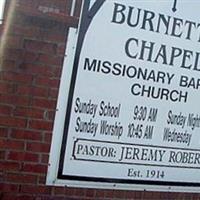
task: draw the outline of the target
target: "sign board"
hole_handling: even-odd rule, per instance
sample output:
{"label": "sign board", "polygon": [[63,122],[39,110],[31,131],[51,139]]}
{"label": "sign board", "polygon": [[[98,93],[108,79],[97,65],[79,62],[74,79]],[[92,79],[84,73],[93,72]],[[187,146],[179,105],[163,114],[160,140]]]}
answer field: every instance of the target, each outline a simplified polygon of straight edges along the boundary
{"label": "sign board", "polygon": [[47,181],[48,184],[82,187],[139,190],[178,191],[199,192],[200,180],[200,110],[199,106],[200,94],[200,37],[199,14],[199,3],[193,0],[182,1],[170,0],[166,1],[148,0],[101,0],[95,1],[85,0],[82,9],[82,15],[79,30],[71,29],[69,35],[66,52],[67,56],[64,65],[56,115]]}

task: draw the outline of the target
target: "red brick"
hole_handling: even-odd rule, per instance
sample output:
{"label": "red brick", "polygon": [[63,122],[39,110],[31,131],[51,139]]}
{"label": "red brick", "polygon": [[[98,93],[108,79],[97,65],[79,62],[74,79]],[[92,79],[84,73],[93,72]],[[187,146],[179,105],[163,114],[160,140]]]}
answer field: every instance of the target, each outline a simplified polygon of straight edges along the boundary
{"label": "red brick", "polygon": [[35,85],[44,86],[49,86],[49,77],[42,76],[44,77],[38,76],[40,77],[36,77],[34,81]]}
{"label": "red brick", "polygon": [[85,196],[88,197],[94,197],[95,193],[95,190],[93,189],[86,189]]}
{"label": "red brick", "polygon": [[49,120],[54,121],[55,116],[55,112],[57,111],[47,111],[46,114],[46,118],[45,119]]}
{"label": "red brick", "polygon": [[16,48],[22,48],[22,44],[23,40],[22,36],[13,35],[15,36],[11,35],[7,35],[6,45],[7,47]]}
{"label": "red brick", "polygon": [[53,65],[59,65],[59,66],[63,64],[63,57],[59,56],[50,56],[45,54],[41,54],[39,57],[38,63],[39,62],[44,64]]}
{"label": "red brick", "polygon": [[27,195],[21,194],[23,195],[19,195],[16,200],[36,200],[34,196],[32,195]]}
{"label": "red brick", "polygon": [[55,109],[56,107],[56,102],[55,100],[51,100],[38,98],[34,98],[32,102],[32,106],[35,107],[33,106],[38,107],[40,107],[46,109]]}
{"label": "red brick", "polygon": [[4,170],[11,171],[11,170],[18,171],[20,170],[21,166],[19,162],[4,161],[0,161],[0,170]]}
{"label": "red brick", "polygon": [[49,159],[49,155],[43,154],[41,159],[41,163],[48,164]]}
{"label": "red brick", "polygon": [[1,197],[1,200],[16,200],[17,196],[16,198],[16,193],[10,194],[12,193],[3,193]]}
{"label": "red brick", "polygon": [[74,193],[74,196],[83,196],[81,197],[85,196],[86,190],[87,189],[76,189]]}
{"label": "red brick", "polygon": [[13,93],[14,91],[14,87],[16,87],[12,84],[3,82],[0,82],[0,92],[1,94],[6,93]]}
{"label": "red brick", "polygon": [[64,56],[65,54],[66,45],[64,44],[62,44],[58,46],[58,51],[57,49],[58,56],[59,54]]}
{"label": "red brick", "polygon": [[18,85],[17,90],[18,95],[29,95],[41,97],[47,97],[48,95],[48,89],[46,88],[37,87],[29,86]]}
{"label": "red brick", "polygon": [[29,183],[36,184],[37,182],[37,176],[35,175],[29,175],[19,174],[13,173],[9,173],[5,175],[6,182],[7,181],[13,183]]}
{"label": "red brick", "polygon": [[6,48],[4,52],[4,57],[11,60],[23,60],[24,54],[24,50],[22,49]]}
{"label": "red brick", "polygon": [[52,135],[52,133],[45,133],[44,136],[44,142],[49,143],[51,143]]}
{"label": "red brick", "polygon": [[143,192],[137,191],[134,192],[135,196],[133,196],[137,199],[141,199],[143,196]]}
{"label": "red brick", "polygon": [[40,186],[34,186],[26,185],[22,185],[21,190],[22,193],[37,194],[51,194],[51,189],[50,187]]}
{"label": "red brick", "polygon": [[[192,200],[199,200],[199,194],[193,194],[192,196]],[[175,200],[182,200],[184,198],[179,198],[180,194],[181,193],[177,194],[177,199]]]}
{"label": "red brick", "polygon": [[47,165],[35,164],[24,164],[23,167],[23,171],[26,172],[36,173],[45,174],[47,173]]}
{"label": "red brick", "polygon": [[54,77],[60,78],[62,73],[62,66],[58,66],[60,67],[54,67],[53,73]]}
{"label": "red brick", "polygon": [[[14,19],[15,24],[11,24],[7,38],[6,50],[3,56],[2,66],[4,70],[1,75],[0,96],[0,113],[4,118],[0,118],[0,125],[8,127],[0,131],[0,135],[3,139],[0,143],[0,147],[4,148],[0,153],[0,159],[5,159],[0,162],[0,167],[3,171],[0,171],[1,181],[7,182],[3,189],[0,183],[0,199],[5,200],[28,200],[73,199],[74,189],[66,189],[65,193],[63,197],[58,196],[56,197],[52,196],[51,187],[44,186],[47,170],[47,166],[50,146],[52,123],[56,106],[56,102],[65,48],[65,40],[67,36],[67,25],[58,24],[50,19],[49,21],[47,13],[41,13],[41,19],[32,15],[28,17],[29,14],[27,9],[20,10],[20,4],[37,9],[42,5],[57,7],[65,14],[69,13],[72,0],[50,0],[37,1],[27,0],[18,1],[17,10]],[[7,184],[9,181],[16,184]],[[43,186],[36,186],[41,183]],[[50,25],[53,29],[48,29]],[[82,198],[77,195],[77,199]],[[43,23],[45,27],[40,26]],[[44,22],[48,22],[46,26]],[[9,140],[4,139],[8,137]],[[9,152],[6,148],[10,149]]]}
{"label": "red brick", "polygon": [[42,139],[42,133],[40,132],[34,131],[30,131],[17,129],[13,129],[11,132],[11,138],[20,139],[26,140],[41,141]]}
{"label": "red brick", "polygon": [[41,143],[31,142],[32,143],[28,142],[27,143],[27,148],[26,146],[27,150],[27,151],[36,152],[45,153],[49,153],[50,149],[50,144]]}
{"label": "red brick", "polygon": [[65,195],[72,197],[70,196],[74,196],[76,189],[74,188],[66,188],[65,194],[67,194]]}
{"label": "red brick", "polygon": [[49,97],[54,98],[56,99],[58,96],[58,89],[50,89],[49,92]]}
{"label": "red brick", "polygon": [[11,115],[13,108],[12,106],[4,105],[0,105],[0,115]]}
{"label": "red brick", "polygon": [[133,191],[126,191],[125,194],[125,198],[130,199],[135,197],[135,192]]}
{"label": "red brick", "polygon": [[7,137],[8,135],[8,129],[0,127],[0,137]]}
{"label": "red brick", "polygon": [[101,190],[96,190],[96,197],[98,198],[102,198],[103,199],[105,195],[105,191]]}
{"label": "red brick", "polygon": [[6,183],[0,183],[0,191],[5,192],[12,192],[10,193],[18,192],[19,188],[19,186],[17,185]]}
{"label": "red brick", "polygon": [[105,198],[112,198],[114,195],[113,196],[114,192],[113,190],[106,190],[105,193]]}
{"label": "red brick", "polygon": [[55,79],[47,77],[38,77],[37,79],[36,77],[35,83],[36,85],[41,86],[46,86],[52,88],[58,88],[59,86],[60,81],[59,79]]}
{"label": "red brick", "polygon": [[30,40],[25,40],[24,44],[24,48],[29,51],[41,52],[43,53],[52,54],[56,54],[57,50],[57,45],[52,43],[42,42],[44,41]]}
{"label": "red brick", "polygon": [[6,139],[0,139],[0,148],[3,149],[11,149],[20,150],[24,150],[24,142],[22,141],[14,141]]}
{"label": "red brick", "polygon": [[21,127],[21,128],[26,126],[27,122],[27,121],[28,120],[19,118],[11,117],[7,117],[3,116],[5,117],[0,116],[0,125],[4,126],[17,127]]}
{"label": "red brick", "polygon": [[12,31],[16,34],[14,35],[20,36],[24,36],[28,37],[37,38],[41,36],[42,36],[41,33],[41,29],[36,27],[27,26],[23,26],[19,25],[16,23],[17,24],[13,24],[11,28],[11,32]]}
{"label": "red brick", "polygon": [[55,187],[54,190],[54,194],[57,195],[65,195],[66,193],[67,188],[65,187]]}
{"label": "red brick", "polygon": [[[0,184],[4,178],[3,179],[5,171],[4,170],[0,170]],[[1,169],[1,168],[0,167],[0,169]]]}
{"label": "red brick", "polygon": [[147,200],[156,199],[154,195],[154,192],[143,192],[143,198]]}
{"label": "red brick", "polygon": [[32,86],[30,86],[18,85],[17,88],[17,93],[20,95],[31,95],[32,93]]}
{"label": "red brick", "polygon": [[23,195],[22,193],[22,195],[15,193],[16,194],[12,193],[14,194],[10,193],[5,193],[2,197],[2,199],[0,200],[35,200],[35,197],[31,195]]}
{"label": "red brick", "polygon": [[40,109],[33,108],[21,107],[17,107],[14,111],[14,116],[28,117],[38,119],[43,119],[44,117],[44,110]]}
{"label": "red brick", "polygon": [[8,81],[12,81],[16,82],[25,83],[27,84],[32,82],[33,78],[32,75],[25,74],[21,73],[9,72],[4,72],[6,71],[2,72],[2,80]]}
{"label": "red brick", "polygon": [[26,63],[31,63],[38,62],[39,58],[39,54],[34,52],[25,52],[23,57],[23,61]]}
{"label": "red brick", "polygon": [[0,151],[0,159],[3,160],[5,159],[6,151]]}
{"label": "red brick", "polygon": [[[59,20],[59,16],[62,20],[63,19],[63,15],[69,15],[71,0],[61,0],[57,1],[55,0],[51,0],[51,4],[47,3],[49,2],[45,0],[41,1],[32,1],[28,0],[24,1],[25,0],[20,0],[18,4],[22,8],[26,9],[26,12],[31,16],[36,16],[34,15],[45,17],[45,19],[48,17],[55,17],[55,19]],[[49,10],[49,8],[53,8],[53,10]],[[32,3],[29,3],[30,2]]]}
{"label": "red brick", "polygon": [[33,87],[32,90],[32,94],[33,96],[44,97],[48,97],[48,89],[46,88],[37,87]]}
{"label": "red brick", "polygon": [[30,97],[24,97],[16,95],[10,95],[4,94],[0,94],[0,102],[3,103],[8,104],[21,106],[25,106],[29,105],[30,101]]}
{"label": "red brick", "polygon": [[31,120],[29,123],[29,128],[39,130],[49,130],[49,131],[53,129],[53,123],[51,122],[39,120]]}
{"label": "red brick", "polygon": [[38,76],[38,74],[42,75],[51,76],[53,75],[54,67],[53,67],[46,65],[39,64],[27,63],[23,63],[18,67],[23,70],[25,70],[23,71],[29,74],[33,74],[31,75],[37,74]]}
{"label": "red brick", "polygon": [[40,176],[39,174],[38,179],[38,184],[41,185],[45,185],[46,183],[46,176]]}
{"label": "red brick", "polygon": [[13,60],[11,60],[4,58],[5,59],[1,59],[3,60],[1,65],[2,67],[2,69],[4,69],[8,71],[10,70],[14,70],[16,67],[17,62]]}
{"label": "red brick", "polygon": [[125,196],[125,192],[121,190],[115,190],[113,196],[113,197],[123,199]]}
{"label": "red brick", "polygon": [[62,34],[58,32],[49,32],[46,36],[46,40],[49,41],[59,43],[64,43],[66,38],[66,34]]}
{"label": "red brick", "polygon": [[27,161],[34,162],[38,162],[39,160],[39,156],[40,155],[26,152],[12,152],[12,151],[8,153],[7,159],[10,160],[20,161],[27,162]]}

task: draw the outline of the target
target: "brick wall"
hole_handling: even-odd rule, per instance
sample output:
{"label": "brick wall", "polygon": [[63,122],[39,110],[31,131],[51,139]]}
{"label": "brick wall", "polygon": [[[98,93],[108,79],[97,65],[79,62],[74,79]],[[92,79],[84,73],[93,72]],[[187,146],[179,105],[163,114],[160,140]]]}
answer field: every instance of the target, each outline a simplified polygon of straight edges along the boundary
{"label": "brick wall", "polygon": [[46,177],[54,117],[64,54],[67,33],[69,27],[77,27],[81,0],[76,0],[76,8],[73,16],[69,16],[72,0],[7,0],[6,14],[4,23],[0,28],[0,34],[1,38],[0,47],[0,200],[46,200],[51,199],[60,200],[85,199],[89,200],[96,199],[142,199],[150,199],[154,200],[159,199],[164,199],[168,200],[172,199],[189,200],[200,199],[200,196],[196,194],[172,193],[145,192],[107,190],[101,190],[70,188],[45,186],[45,181]]}

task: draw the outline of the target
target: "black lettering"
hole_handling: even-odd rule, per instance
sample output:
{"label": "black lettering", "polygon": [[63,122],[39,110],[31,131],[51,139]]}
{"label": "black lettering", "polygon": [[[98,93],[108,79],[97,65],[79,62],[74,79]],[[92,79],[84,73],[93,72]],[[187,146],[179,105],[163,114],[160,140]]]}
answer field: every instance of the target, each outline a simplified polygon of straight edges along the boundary
{"label": "black lettering", "polygon": [[172,31],[171,36],[180,37],[181,37],[181,36],[183,32],[179,30],[179,34],[177,31],[177,28],[181,29],[180,28],[182,24],[183,26],[183,20],[178,18],[174,18],[172,27]]}
{"label": "black lettering", "polygon": [[155,16],[155,14],[153,12],[144,10],[144,15],[143,22],[141,28],[142,29],[147,30],[146,27],[147,23],[149,24],[150,30],[149,28],[150,31],[154,31],[153,26],[153,21],[152,20]]}
{"label": "black lettering", "polygon": [[128,17],[127,20],[127,24],[131,27],[136,27],[138,25],[140,17],[141,9],[136,9],[138,10],[137,15],[137,19],[134,25],[131,20],[133,15],[133,10],[134,8],[133,7],[129,7]]}
{"label": "black lettering", "polygon": [[[136,53],[135,55],[131,54],[130,49],[130,45],[134,43],[132,43],[133,41],[136,45],[137,47],[138,45],[138,40],[134,38],[129,38],[131,39],[128,39],[125,45],[125,51],[128,57],[136,59],[134,58],[138,58],[137,57],[138,54]],[[136,49],[134,46],[132,49]]]}
{"label": "black lettering", "polygon": [[114,3],[114,10],[112,20],[111,22],[120,24],[124,23],[125,19],[125,14],[123,12],[126,8],[126,6],[122,4]]}

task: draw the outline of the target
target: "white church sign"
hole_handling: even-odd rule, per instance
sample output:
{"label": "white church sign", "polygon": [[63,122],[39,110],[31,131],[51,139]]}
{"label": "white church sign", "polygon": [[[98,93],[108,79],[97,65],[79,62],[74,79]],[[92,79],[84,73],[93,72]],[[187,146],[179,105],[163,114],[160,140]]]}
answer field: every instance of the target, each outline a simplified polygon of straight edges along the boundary
{"label": "white church sign", "polygon": [[67,45],[66,58],[62,76],[53,136],[47,182],[49,184],[81,187],[126,189],[131,190],[188,191],[199,192],[200,180],[200,75],[200,16],[199,11],[200,3],[194,0],[179,1],[173,0],[84,0],[80,25],[78,30],[70,29]]}

